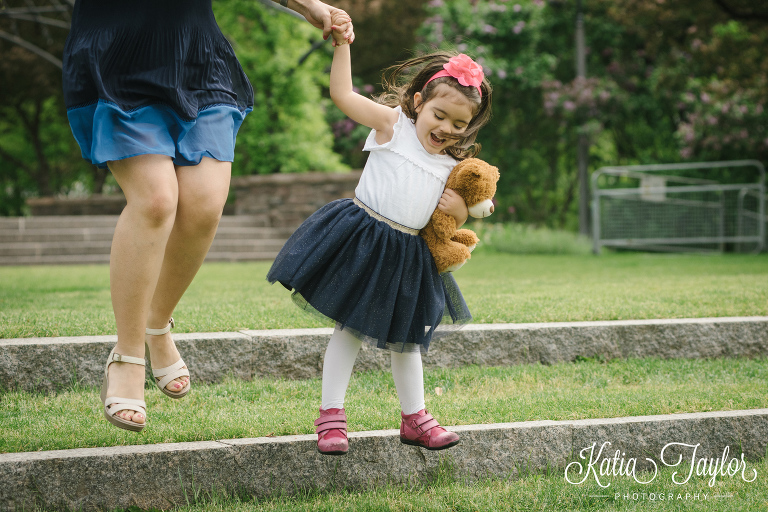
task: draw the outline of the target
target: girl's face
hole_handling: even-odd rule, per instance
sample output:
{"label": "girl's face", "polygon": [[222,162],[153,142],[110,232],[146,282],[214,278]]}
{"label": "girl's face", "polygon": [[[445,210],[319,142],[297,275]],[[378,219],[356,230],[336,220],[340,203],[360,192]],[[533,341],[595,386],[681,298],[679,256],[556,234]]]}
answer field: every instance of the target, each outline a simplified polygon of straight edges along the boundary
{"label": "girl's face", "polygon": [[423,147],[431,154],[444,154],[446,149],[457,143],[457,139],[445,138],[445,134],[461,134],[466,130],[473,116],[473,105],[471,101],[457,90],[445,84],[438,84],[435,89],[433,97],[424,103],[421,92],[415,93],[414,98],[415,110],[418,114],[415,124],[417,136]]}

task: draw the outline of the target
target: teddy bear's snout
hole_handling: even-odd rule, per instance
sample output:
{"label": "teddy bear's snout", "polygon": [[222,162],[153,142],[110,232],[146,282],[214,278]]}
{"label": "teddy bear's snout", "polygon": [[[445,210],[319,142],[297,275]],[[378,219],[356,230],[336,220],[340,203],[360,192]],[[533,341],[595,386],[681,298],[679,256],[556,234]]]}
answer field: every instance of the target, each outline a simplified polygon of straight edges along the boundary
{"label": "teddy bear's snout", "polygon": [[484,218],[490,216],[494,210],[494,206],[492,200],[488,199],[469,207],[468,210],[469,215],[475,218]]}

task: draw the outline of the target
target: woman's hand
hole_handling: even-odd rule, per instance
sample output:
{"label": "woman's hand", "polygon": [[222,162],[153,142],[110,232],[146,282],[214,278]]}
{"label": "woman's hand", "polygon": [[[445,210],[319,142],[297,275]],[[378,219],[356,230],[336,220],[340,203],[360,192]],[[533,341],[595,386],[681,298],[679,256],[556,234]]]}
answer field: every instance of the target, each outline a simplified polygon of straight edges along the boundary
{"label": "woman's hand", "polygon": [[457,193],[454,190],[446,188],[439,201],[438,208],[443,212],[455,218],[457,229],[461,227],[466,221],[468,217],[468,208],[463,198]]}
{"label": "woman's hand", "polygon": [[[354,32],[351,19],[347,13],[341,9],[326,4],[318,0],[295,0],[298,5],[297,12],[303,15],[308,22],[314,26],[323,30],[323,38],[327,39],[333,32],[334,36],[334,47],[337,40],[344,41],[351,44],[354,40]],[[338,27],[338,30],[334,30],[334,26]]]}

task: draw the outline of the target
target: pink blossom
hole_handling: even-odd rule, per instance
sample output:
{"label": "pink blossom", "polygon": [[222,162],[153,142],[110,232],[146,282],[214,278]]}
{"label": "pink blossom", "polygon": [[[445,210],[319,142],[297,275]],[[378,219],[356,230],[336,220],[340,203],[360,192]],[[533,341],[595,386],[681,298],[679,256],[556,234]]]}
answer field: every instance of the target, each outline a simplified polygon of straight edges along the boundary
{"label": "pink blossom", "polygon": [[508,211],[510,214],[514,214],[516,211],[515,207],[514,206],[510,206],[508,207]]}
{"label": "pink blossom", "polygon": [[513,7],[513,11],[517,13],[518,12],[520,12],[522,8],[520,4],[515,4]]}
{"label": "pink blossom", "polygon": [[518,21],[513,28],[513,32],[516,34],[520,34],[524,28],[526,24],[524,21]]}
{"label": "pink blossom", "polygon": [[444,6],[444,4],[443,0],[431,0],[428,5],[431,7],[437,8],[440,7]]}
{"label": "pink blossom", "polygon": [[686,159],[691,157],[692,155],[692,149],[688,147],[681,149],[680,152],[681,157]]}
{"label": "pink blossom", "polygon": [[521,66],[518,66],[515,70],[515,74],[518,75],[518,76],[523,74],[524,70],[525,69]]}
{"label": "pink blossom", "polygon": [[366,84],[363,86],[363,90],[368,94],[370,94],[374,92],[374,86],[370,84]]}
{"label": "pink blossom", "polygon": [[496,76],[497,76],[501,79],[505,79],[507,76],[506,70],[500,69],[498,71],[497,69]]}
{"label": "pink blossom", "polygon": [[758,104],[755,108],[755,114],[762,114],[764,109],[762,104]]}
{"label": "pink blossom", "polygon": [[748,136],[748,132],[746,129],[742,129],[739,133],[739,138],[744,139],[746,139]]}
{"label": "pink blossom", "polygon": [[739,111],[743,114],[747,114],[748,110],[747,106],[743,105],[739,107]]}
{"label": "pink blossom", "polygon": [[488,24],[487,24],[483,26],[483,32],[487,34],[495,34],[497,31],[498,30],[494,27]]}
{"label": "pink blossom", "polygon": [[713,126],[718,124],[718,119],[713,116],[709,115],[711,116],[707,116],[706,120],[709,125]]}
{"label": "pink blossom", "polygon": [[575,110],[576,106],[576,104],[572,101],[568,100],[563,103],[563,106],[566,110],[571,111]]}
{"label": "pink blossom", "polygon": [[701,101],[706,104],[710,103],[710,97],[707,93],[703,92],[700,96]]}

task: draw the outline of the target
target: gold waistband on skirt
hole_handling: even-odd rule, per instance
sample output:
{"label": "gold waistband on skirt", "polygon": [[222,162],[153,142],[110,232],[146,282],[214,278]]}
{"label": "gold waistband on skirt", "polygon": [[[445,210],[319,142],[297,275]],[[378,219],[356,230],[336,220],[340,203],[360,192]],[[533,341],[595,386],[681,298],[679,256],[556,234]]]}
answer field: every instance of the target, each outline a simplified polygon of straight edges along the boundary
{"label": "gold waistband on skirt", "polygon": [[376,212],[366,205],[356,197],[352,200],[356,205],[363,209],[372,217],[376,219],[385,223],[394,229],[409,234],[414,235],[418,235],[419,231],[418,229],[411,228],[404,226],[385,217]]}

